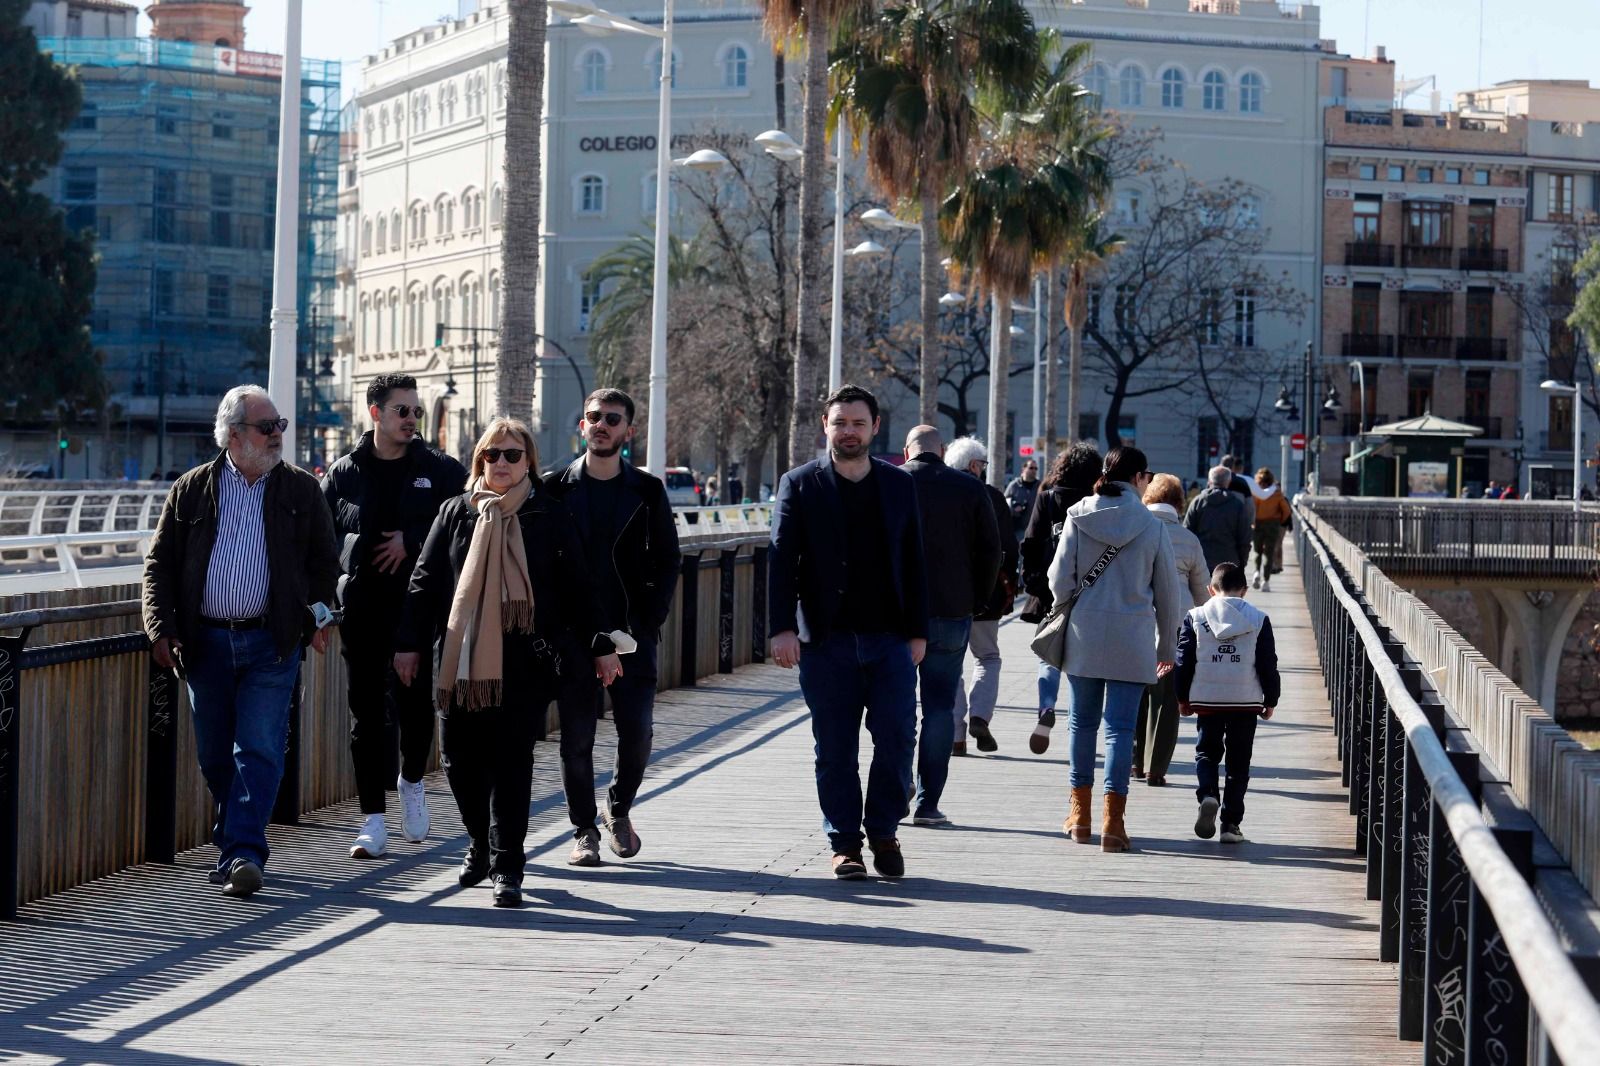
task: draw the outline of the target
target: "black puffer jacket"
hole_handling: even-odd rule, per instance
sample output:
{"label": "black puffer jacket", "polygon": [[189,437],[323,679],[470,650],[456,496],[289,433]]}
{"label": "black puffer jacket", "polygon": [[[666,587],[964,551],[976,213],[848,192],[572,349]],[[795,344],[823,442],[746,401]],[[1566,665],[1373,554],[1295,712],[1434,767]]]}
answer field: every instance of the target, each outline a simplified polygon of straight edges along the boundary
{"label": "black puffer jacket", "polygon": [[1029,596],[1020,616],[1023,621],[1035,623],[1041,621],[1052,605],[1053,597],[1049,585],[1048,574],[1055,552],[1061,526],[1070,508],[1089,494],[1087,490],[1061,485],[1041,489],[1038,494],[1020,547],[1023,591]]}

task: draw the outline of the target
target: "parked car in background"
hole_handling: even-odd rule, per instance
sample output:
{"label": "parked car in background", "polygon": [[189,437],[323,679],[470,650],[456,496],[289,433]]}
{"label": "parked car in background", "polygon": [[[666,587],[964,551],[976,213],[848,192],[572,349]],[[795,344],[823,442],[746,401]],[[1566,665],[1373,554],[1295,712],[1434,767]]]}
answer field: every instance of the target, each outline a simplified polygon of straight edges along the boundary
{"label": "parked car in background", "polygon": [[703,505],[702,490],[695,478],[693,471],[687,467],[668,467],[664,472],[664,482],[669,501],[675,507],[698,507]]}

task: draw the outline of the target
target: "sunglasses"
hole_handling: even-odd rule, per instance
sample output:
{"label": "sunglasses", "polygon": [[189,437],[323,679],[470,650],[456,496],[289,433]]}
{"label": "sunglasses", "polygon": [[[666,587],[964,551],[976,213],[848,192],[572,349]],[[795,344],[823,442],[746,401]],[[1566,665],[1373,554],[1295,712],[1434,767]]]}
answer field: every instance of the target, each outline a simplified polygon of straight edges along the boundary
{"label": "sunglasses", "polygon": [[390,405],[388,409],[396,413],[399,417],[404,418],[409,414],[419,421],[423,420],[425,416],[425,409],[421,404],[414,407],[409,407],[403,404]]}
{"label": "sunglasses", "polygon": [[617,427],[623,422],[624,416],[617,412],[604,412],[597,410],[584,411],[584,418],[591,425],[597,424],[603,419],[608,427]]}
{"label": "sunglasses", "polygon": [[288,419],[280,417],[276,419],[271,419],[252,422],[237,422],[233,424],[242,427],[247,426],[255,429],[264,436],[269,436],[275,432],[281,433],[288,428]]}
{"label": "sunglasses", "polygon": [[492,464],[498,462],[503,456],[509,464],[515,464],[521,461],[525,453],[524,449],[518,448],[506,448],[504,449],[491,447],[485,449],[482,453],[487,463]]}

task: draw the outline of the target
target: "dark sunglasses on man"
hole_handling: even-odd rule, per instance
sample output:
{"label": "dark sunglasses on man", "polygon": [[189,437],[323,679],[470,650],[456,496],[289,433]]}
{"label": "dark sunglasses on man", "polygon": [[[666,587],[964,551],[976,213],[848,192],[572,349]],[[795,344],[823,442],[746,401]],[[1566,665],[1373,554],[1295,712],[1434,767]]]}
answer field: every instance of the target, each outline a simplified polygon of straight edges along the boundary
{"label": "dark sunglasses on man", "polygon": [[584,417],[587,422],[592,425],[598,424],[603,419],[606,425],[613,428],[618,426],[624,421],[624,416],[617,412],[603,412],[599,410],[584,411]]}
{"label": "dark sunglasses on man", "polygon": [[484,450],[483,455],[488,464],[497,463],[503,456],[509,464],[516,464],[522,460],[524,453],[524,449],[518,448],[508,448],[504,449],[491,447]]}
{"label": "dark sunglasses on man", "polygon": [[246,426],[256,429],[262,436],[269,436],[276,432],[280,433],[286,431],[288,424],[288,419],[280,417],[276,419],[269,419],[252,422],[244,421],[234,423],[234,425],[242,427]]}
{"label": "dark sunglasses on man", "polygon": [[404,418],[410,415],[419,421],[423,420],[425,415],[425,409],[421,404],[413,407],[402,404],[389,405],[388,409],[396,413],[399,417]]}

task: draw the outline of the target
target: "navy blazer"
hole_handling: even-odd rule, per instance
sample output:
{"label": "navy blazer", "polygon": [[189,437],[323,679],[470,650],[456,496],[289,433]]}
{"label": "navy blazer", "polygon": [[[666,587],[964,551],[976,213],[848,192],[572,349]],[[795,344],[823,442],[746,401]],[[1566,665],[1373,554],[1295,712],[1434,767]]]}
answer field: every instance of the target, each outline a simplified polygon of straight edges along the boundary
{"label": "navy blazer", "polygon": [[[787,472],[779,482],[772,522],[768,577],[769,633],[796,632],[803,643],[820,640],[832,630],[846,592],[846,516],[839,495],[832,461],[818,459]],[[882,460],[871,460],[890,543],[891,583],[898,600],[891,613],[897,620],[894,631],[908,639],[928,637],[928,599],[922,528],[914,481],[909,474]]]}

